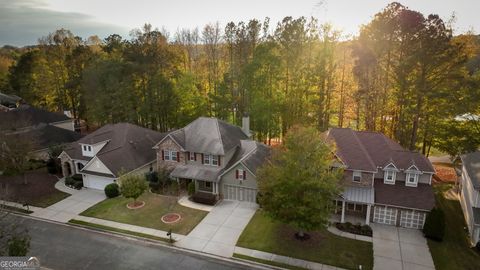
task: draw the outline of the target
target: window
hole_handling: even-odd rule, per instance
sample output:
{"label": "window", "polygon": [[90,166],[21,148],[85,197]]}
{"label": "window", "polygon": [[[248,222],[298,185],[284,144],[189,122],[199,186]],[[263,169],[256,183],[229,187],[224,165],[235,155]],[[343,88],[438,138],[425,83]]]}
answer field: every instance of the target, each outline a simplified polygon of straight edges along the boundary
{"label": "window", "polygon": [[195,152],[189,152],[189,160],[191,161],[195,161],[196,160],[196,156]]}
{"label": "window", "polygon": [[85,145],[83,145],[83,151],[87,151],[87,146]]}
{"label": "window", "polygon": [[177,151],[167,150],[163,150],[164,160],[174,161],[178,161],[178,153]]}
{"label": "window", "polygon": [[236,179],[241,180],[245,180],[246,178],[246,171],[241,169],[237,169],[236,172]]}
{"label": "window", "polygon": [[211,155],[211,159],[212,157],[211,161],[212,165],[218,166],[219,165],[218,162],[219,164],[218,160],[218,156],[214,155]]}
{"label": "window", "polygon": [[362,176],[361,172],[357,171],[354,171],[353,174],[353,181],[356,182],[360,182],[362,177]]}
{"label": "window", "polygon": [[88,145],[88,151],[91,152],[92,150],[92,149],[90,145]]}
{"label": "window", "polygon": [[82,170],[84,166],[82,163],[77,163],[77,167],[78,171]]}
{"label": "window", "polygon": [[82,154],[83,156],[92,157],[94,156],[93,149],[91,145],[82,144]]}
{"label": "window", "polygon": [[205,187],[207,188],[211,188],[211,184],[213,183],[210,182],[205,182]]}
{"label": "window", "polygon": [[384,173],[384,183],[390,184],[394,184],[395,183],[396,173],[395,171],[391,170],[386,170]]}
{"label": "window", "polygon": [[218,166],[219,166],[219,156],[216,155],[204,154],[203,159],[203,164],[207,165]]}
{"label": "window", "polygon": [[419,174],[410,172],[411,173],[407,173],[406,178],[406,186],[411,186],[416,187],[418,183],[418,180]]}

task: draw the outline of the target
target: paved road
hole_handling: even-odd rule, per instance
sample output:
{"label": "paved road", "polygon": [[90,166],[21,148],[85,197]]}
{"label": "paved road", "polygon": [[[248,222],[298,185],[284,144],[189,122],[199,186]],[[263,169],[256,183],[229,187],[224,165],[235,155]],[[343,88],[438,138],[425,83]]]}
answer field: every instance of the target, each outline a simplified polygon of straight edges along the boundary
{"label": "paved road", "polygon": [[173,269],[177,270],[186,269],[252,269],[250,267],[230,262],[177,250],[171,248],[150,243],[121,237],[106,235],[98,232],[22,217],[14,217],[27,227],[32,238],[30,255],[39,258],[42,266],[54,269],[96,269],[100,270],[111,269]]}

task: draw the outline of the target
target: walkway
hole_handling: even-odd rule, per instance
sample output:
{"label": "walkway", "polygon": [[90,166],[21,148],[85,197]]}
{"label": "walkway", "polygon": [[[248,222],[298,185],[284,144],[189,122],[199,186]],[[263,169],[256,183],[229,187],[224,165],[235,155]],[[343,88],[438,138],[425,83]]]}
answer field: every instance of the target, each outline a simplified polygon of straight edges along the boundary
{"label": "walkway", "polygon": [[373,231],[374,266],[374,270],[382,270],[386,269],[391,270],[409,270],[413,269],[424,270],[434,270],[434,264],[426,240],[420,230],[401,228],[392,226],[377,224],[371,224]]}
{"label": "walkway", "polygon": [[199,251],[226,257],[230,257],[233,255],[236,243],[242,232],[247,225],[257,209],[257,205],[252,203],[226,200],[223,200],[217,204],[205,218],[183,239],[175,244],[180,247]]}
{"label": "walkway", "polygon": [[189,196],[182,196],[178,201],[179,204],[186,207],[200,210],[209,212],[216,206],[207,205],[194,202],[190,200],[189,201]]}
{"label": "walkway", "polygon": [[103,191],[88,189],[77,190],[69,188],[64,185],[64,180],[60,179],[55,185],[56,188],[71,195],[63,200],[56,203],[46,208],[36,210],[30,215],[37,217],[55,221],[65,223],[78,215],[82,212],[96,204],[105,199],[106,197]]}
{"label": "walkway", "polygon": [[289,265],[292,266],[308,269],[325,270],[341,270],[342,268],[335,267],[328,265],[318,263],[299,259],[294,258],[270,253],[256,250],[239,247],[235,247],[235,253],[268,261],[271,261]]}
{"label": "walkway", "polygon": [[[133,225],[122,223],[101,219],[90,217],[82,216],[78,215],[73,219],[91,223],[106,226],[119,229],[126,230],[130,231],[164,238],[168,238],[166,231],[154,229]],[[172,233],[172,238],[176,241],[182,240],[185,236],[183,235]]]}

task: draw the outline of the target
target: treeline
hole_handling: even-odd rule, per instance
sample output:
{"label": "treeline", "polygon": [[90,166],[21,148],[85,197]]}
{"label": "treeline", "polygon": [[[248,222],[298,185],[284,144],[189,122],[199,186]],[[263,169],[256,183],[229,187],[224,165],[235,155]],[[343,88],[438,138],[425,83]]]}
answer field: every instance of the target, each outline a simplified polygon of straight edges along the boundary
{"label": "treeline", "polygon": [[[288,128],[296,124],[312,125],[323,131],[333,126],[384,132],[408,148],[428,152],[431,146],[453,153],[464,152],[478,147],[480,138],[478,119],[480,99],[480,42],[478,37],[471,34],[453,37],[451,26],[436,15],[425,15],[393,2],[376,15],[371,22],[361,28],[359,37],[345,42],[340,33],[327,24],[319,25],[316,19],[286,17],[273,28],[268,20],[230,23],[223,27],[218,24],[210,24],[200,29],[182,29],[173,34],[147,26],[132,31],[130,40],[114,34],[103,40],[93,36],[85,40],[64,29],[58,30],[39,40],[38,46],[14,52],[14,62],[0,80],[4,92],[20,95],[31,104],[53,110],[71,110],[75,117],[96,125],[125,121],[163,131],[183,126],[201,115],[213,116],[238,124],[245,113],[250,114],[251,126],[257,139],[268,143],[273,138],[281,138]],[[466,114],[471,117],[457,118]]]}

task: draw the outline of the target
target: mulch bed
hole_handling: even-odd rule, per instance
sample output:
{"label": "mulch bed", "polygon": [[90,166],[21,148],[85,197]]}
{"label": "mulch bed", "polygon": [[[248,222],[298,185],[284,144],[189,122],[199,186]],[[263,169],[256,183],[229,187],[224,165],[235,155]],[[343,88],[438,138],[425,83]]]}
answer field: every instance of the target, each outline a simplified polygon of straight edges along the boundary
{"label": "mulch bed", "polygon": [[138,209],[143,207],[144,205],[145,207],[145,202],[143,201],[134,201],[136,202],[131,202],[127,203],[127,208],[130,209]]}
{"label": "mulch bed", "polygon": [[168,213],[161,217],[162,222],[166,223],[168,224],[177,222],[181,219],[181,215],[176,213]]}
{"label": "mulch bed", "polygon": [[434,178],[437,182],[451,183],[455,183],[457,180],[457,175],[454,168],[450,166],[446,166],[438,164],[434,164],[434,167],[436,171],[436,175],[435,173]]}
{"label": "mulch bed", "polygon": [[54,188],[54,184],[59,180],[53,175],[48,174],[45,168],[27,172],[26,174],[27,184],[24,184],[24,179],[22,175],[10,176],[0,176],[0,199],[22,203],[27,203],[30,205],[35,205],[47,199],[53,195],[60,195],[64,193]]}

